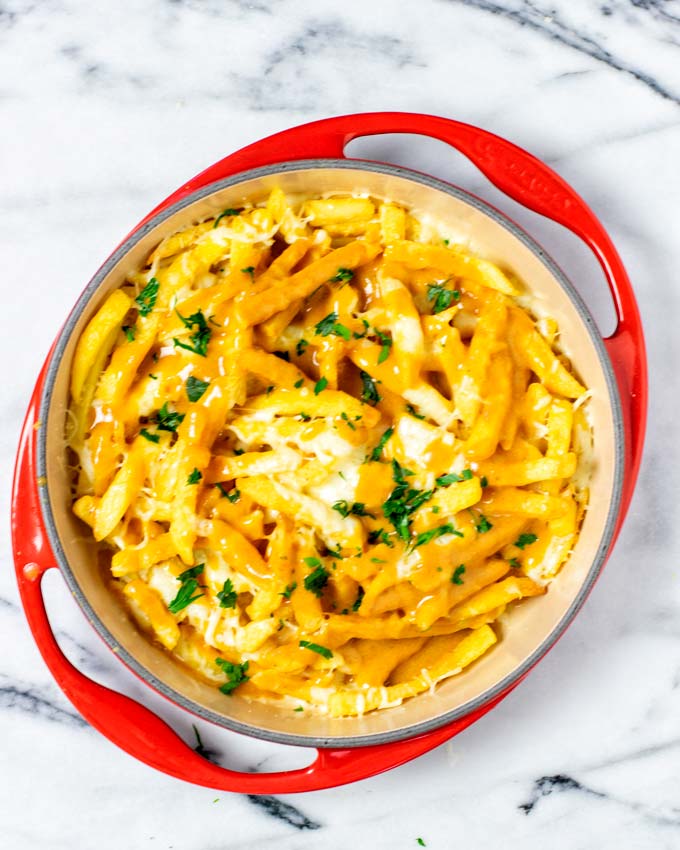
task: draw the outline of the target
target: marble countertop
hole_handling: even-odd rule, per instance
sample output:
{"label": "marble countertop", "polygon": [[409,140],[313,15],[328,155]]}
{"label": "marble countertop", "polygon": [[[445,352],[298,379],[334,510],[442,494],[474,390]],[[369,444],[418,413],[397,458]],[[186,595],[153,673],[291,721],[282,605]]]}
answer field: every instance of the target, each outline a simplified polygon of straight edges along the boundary
{"label": "marble countertop", "polygon": [[[9,515],[9,480],[20,424],[36,374],[69,307],[108,252],[148,210],[191,175],[244,144],[297,123],[343,112],[394,109],[430,112],[469,121],[511,139],[551,164],[586,197],[611,233],[632,276],[647,329],[651,383],[649,434],[641,477],[627,522],[610,563],[575,624],[530,677],[494,711],[440,749],[388,774],[336,790],[277,798],[229,795],[180,783],[132,760],[81,720],[50,677],[31,639],[17,597],[7,519],[2,524],[0,554],[0,847],[15,850],[280,848],[417,848],[420,837],[428,848],[641,848],[680,848],[680,619],[677,403],[680,230],[680,0],[420,0],[416,3],[279,0],[126,0],[109,4],[69,0],[4,0],[0,5],[0,241],[3,301],[0,360],[4,365],[0,426],[3,471],[2,517]],[[519,219],[568,270],[604,329],[611,328],[611,306],[593,261],[575,239],[504,198],[458,155],[432,140],[385,137],[354,142],[350,152],[426,170],[476,192]],[[194,740],[190,717],[168,707],[127,674],[91,630],[57,574],[47,576],[47,600],[54,627],[67,654],[84,672],[157,708],[188,741]],[[272,770],[301,763],[304,753],[245,739],[198,722],[203,744],[241,769]]]}

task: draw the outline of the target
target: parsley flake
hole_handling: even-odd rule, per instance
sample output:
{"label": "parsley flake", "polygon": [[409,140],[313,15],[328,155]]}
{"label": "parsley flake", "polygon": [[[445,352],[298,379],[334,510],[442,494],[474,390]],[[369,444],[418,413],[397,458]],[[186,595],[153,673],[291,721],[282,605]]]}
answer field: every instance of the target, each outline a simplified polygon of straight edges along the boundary
{"label": "parsley flake", "polygon": [[122,325],[122,330],[125,334],[127,342],[132,342],[135,340],[136,328],[135,326]]}
{"label": "parsley flake", "polygon": [[315,395],[319,394],[326,388],[328,384],[328,380],[326,377],[322,377],[315,385],[313,390]]}
{"label": "parsley flake", "polygon": [[308,340],[303,338],[297,341],[296,348],[296,355],[299,357],[303,355],[305,351],[309,344]]}
{"label": "parsley flake", "polygon": [[401,466],[394,458],[392,462],[393,476],[396,485],[382,506],[385,517],[389,520],[402,540],[408,541],[410,537],[410,515],[433,496],[433,490],[421,490],[409,487],[406,476],[412,473]]}
{"label": "parsley flake", "polygon": [[140,430],[140,435],[150,442],[158,444],[160,440],[160,435],[156,433],[149,432],[145,427]]}
{"label": "parsley flake", "polygon": [[351,269],[340,267],[334,276],[330,278],[330,282],[346,282],[350,281],[354,277],[354,273]]}
{"label": "parsley flake", "polygon": [[461,564],[457,567],[456,567],[451,577],[451,582],[456,585],[461,585],[464,583],[463,576],[466,570],[465,564]]}
{"label": "parsley flake", "polygon": [[369,460],[374,461],[379,461],[383,448],[394,433],[394,428],[389,427],[382,435],[378,443],[374,448],[369,456]]}
{"label": "parsley flake", "polygon": [[174,345],[181,348],[192,352],[203,357],[207,357],[207,347],[212,334],[202,310],[198,309],[195,313],[187,317],[182,316],[177,310],[175,311],[185,327],[194,331],[189,337],[191,345],[183,342],[177,338],[173,338]]}
{"label": "parsley flake", "polygon": [[164,403],[160,409],[155,414],[153,418],[156,423],[159,430],[171,432],[175,432],[184,419],[185,415],[168,409],[167,403]]}
{"label": "parsley flake", "polygon": [[159,281],[153,276],[135,299],[135,303],[141,316],[145,317],[152,311],[155,306],[159,288]]}
{"label": "parsley flake", "polygon": [[187,397],[188,397],[189,401],[193,403],[198,401],[203,396],[209,385],[209,381],[203,381],[192,375],[188,377],[185,384]]}
{"label": "parsley flake", "polygon": [[471,480],[473,477],[473,472],[469,469],[465,469],[459,474],[452,472],[437,477],[436,484],[439,487],[445,487],[455,483],[467,480]]}
{"label": "parsley flake", "polygon": [[334,657],[332,651],[328,648],[306,640],[300,640],[298,645],[302,648],[307,649],[318,654],[327,659]]}
{"label": "parsley flake", "polygon": [[377,364],[382,364],[388,358],[393,342],[390,336],[381,332],[376,327],[373,330],[378,339],[381,344],[381,350],[377,360]]}
{"label": "parsley flake", "polygon": [[[319,561],[319,565],[308,575],[304,578],[304,585],[305,589],[320,598],[327,583],[330,575]],[[304,561],[308,562],[309,558]]]}
{"label": "parsley flake", "polygon": [[434,314],[439,313],[449,308],[452,302],[460,299],[460,292],[457,290],[451,290],[440,284],[430,284],[427,290],[427,299],[432,302],[432,309]]}
{"label": "parsley flake", "polygon": [[217,228],[221,219],[225,217],[237,216],[240,214],[240,210],[232,208],[227,208],[217,216],[213,225],[213,229]]}
{"label": "parsley flake", "polygon": [[232,581],[229,578],[224,581],[223,588],[216,594],[221,608],[236,608],[237,594],[234,589]]}
{"label": "parsley flake", "polygon": [[365,509],[365,503],[356,502],[351,505],[345,500],[338,500],[333,504],[332,509],[336,511],[344,518],[348,517],[350,515],[355,515],[361,517],[367,516],[372,518],[376,517]]}
{"label": "parsley flake", "polygon": [[414,549],[426,544],[435,539],[447,534],[452,534],[459,537],[465,536],[450,523],[447,523],[443,525],[418,534],[411,545],[411,549]]}
{"label": "parsley flake", "polygon": [[479,534],[483,534],[488,532],[493,528],[493,524],[482,514],[480,513],[478,521],[475,525],[476,529]]}
{"label": "parsley flake", "polygon": [[361,395],[361,400],[373,406],[378,403],[381,399],[377,389],[376,382],[368,373],[363,370],[360,370],[360,376],[362,381],[363,387]]}
{"label": "parsley flake", "polygon": [[293,582],[287,586],[282,593],[278,594],[287,599],[290,599],[293,592],[297,587],[297,582]]}
{"label": "parsley flake", "polygon": [[220,667],[227,677],[227,681],[220,686],[219,690],[226,695],[231,695],[238,686],[249,680],[249,678],[246,674],[250,663],[247,661],[242,664],[235,664],[226,660],[218,657],[215,661],[216,665]]}
{"label": "parsley flake", "polygon": [[332,335],[337,336],[349,341],[351,337],[351,331],[344,325],[337,321],[338,317],[337,313],[332,312],[315,325],[315,334],[325,337]]}
{"label": "parsley flake", "polygon": [[177,580],[181,582],[180,589],[172,601],[168,604],[168,610],[175,615],[185,608],[194,601],[204,596],[204,592],[196,593],[200,586],[196,577],[202,573],[204,568],[204,564],[200,564],[195,567],[187,569],[177,576]]}
{"label": "parsley flake", "polygon": [[525,547],[534,543],[538,540],[538,536],[532,533],[522,533],[519,537],[513,544],[524,551]]}
{"label": "parsley flake", "polygon": [[195,467],[190,474],[187,479],[187,485],[194,485],[199,483],[203,477],[201,472]]}

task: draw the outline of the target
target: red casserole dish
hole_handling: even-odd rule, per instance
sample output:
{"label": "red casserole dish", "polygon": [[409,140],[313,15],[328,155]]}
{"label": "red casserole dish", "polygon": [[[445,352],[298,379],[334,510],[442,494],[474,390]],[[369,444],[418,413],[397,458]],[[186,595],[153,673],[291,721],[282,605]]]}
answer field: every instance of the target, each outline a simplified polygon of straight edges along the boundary
{"label": "red casserole dish", "polygon": [[[68,697],[90,723],[127,752],[166,773],[203,786],[249,793],[287,793],[331,787],[374,775],[424,753],[466,728],[505,697],[557,640],[585,600],[616,538],[631,498],[642,452],[647,394],[645,355],[641,324],[630,281],[608,234],[582,200],[561,178],[527,152],[483,130],[442,118],[402,113],[378,113],[335,118],[309,124],[272,136],[229,156],[185,184],[145,218],[100,269],[69,318],[38,379],[25,422],[18,454],[13,497],[13,539],[18,582],[29,624],[46,663]],[[271,187],[273,181],[312,186],[310,193],[358,181],[376,196],[388,191],[395,200],[423,199],[450,216],[469,214],[468,226],[491,245],[501,244],[522,278],[538,281],[538,291],[553,304],[575,353],[575,364],[603,399],[596,416],[599,468],[594,483],[593,509],[584,526],[582,552],[573,556],[577,565],[552,596],[552,608],[532,608],[523,644],[509,642],[496,667],[484,667],[461,696],[449,688],[439,702],[404,711],[387,722],[370,720],[344,727],[298,727],[292,733],[281,719],[238,709],[224,714],[197,692],[188,693],[173,673],[155,673],[142,648],[131,649],[117,624],[104,621],[67,518],[65,490],[58,487],[60,472],[51,421],[59,421],[60,386],[69,364],[69,347],[102,291],[115,285],[117,269],[156,240],[163,227],[175,226],[187,215],[219,208],[237,192],[253,193],[260,185]],[[307,768],[272,774],[243,774],[207,762],[180,739],[166,723],[140,704],[88,679],[69,663],[58,647],[45,612],[41,589],[42,574],[58,565],[77,600],[101,636],[133,671],[175,703],[222,726],[275,741],[319,748],[317,759]],[[618,320],[616,332],[603,343],[588,312],[564,276],[533,241],[506,217],[459,189],[404,169],[344,158],[344,146],[354,138],[383,133],[414,133],[444,140],[469,158],[497,187],[523,205],[569,228],[594,251],[612,292]]]}

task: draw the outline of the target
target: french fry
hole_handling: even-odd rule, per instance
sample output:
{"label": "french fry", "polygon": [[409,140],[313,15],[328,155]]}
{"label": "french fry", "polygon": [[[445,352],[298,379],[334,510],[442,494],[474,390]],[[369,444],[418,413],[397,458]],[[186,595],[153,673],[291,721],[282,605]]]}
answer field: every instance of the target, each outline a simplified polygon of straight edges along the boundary
{"label": "french fry", "polygon": [[[276,313],[288,307],[291,303],[309,295],[319,286],[328,282],[343,269],[352,270],[374,258],[380,251],[380,245],[359,241],[355,241],[326,255],[289,278],[285,287],[279,286],[261,290],[256,286],[246,293],[240,305],[240,314],[247,325],[257,324],[266,320]],[[267,292],[266,297],[262,297],[263,292]]]}
{"label": "french fry", "polygon": [[389,244],[385,251],[385,257],[389,260],[403,263],[412,269],[433,268],[438,269],[450,276],[469,279],[481,285],[509,295],[519,294],[517,289],[498,267],[491,263],[466,252],[458,247],[443,247],[403,241]]}

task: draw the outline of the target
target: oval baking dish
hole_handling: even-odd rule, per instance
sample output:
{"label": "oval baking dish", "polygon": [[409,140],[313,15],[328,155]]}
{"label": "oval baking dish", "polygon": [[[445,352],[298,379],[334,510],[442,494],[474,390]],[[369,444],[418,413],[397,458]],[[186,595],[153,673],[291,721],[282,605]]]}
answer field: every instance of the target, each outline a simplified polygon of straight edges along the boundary
{"label": "oval baking dish", "polygon": [[[289,791],[328,787],[378,772],[426,750],[459,731],[508,693],[559,637],[583,603],[605,561],[630,499],[642,445],[646,389],[643,339],[638,314],[626,273],[605,231],[575,193],[541,163],[503,140],[462,124],[424,116],[385,114],[331,119],[271,137],[224,160],[183,187],[133,231],[97,272],[74,308],[58,338],[39,382],[24,433],[15,484],[15,549],[20,586],[32,628],[45,657],[61,685],[90,722],[134,755],[172,774],[198,783],[232,790]],[[562,348],[592,393],[593,463],[589,505],[573,554],[544,597],[532,600],[508,613],[502,642],[463,675],[443,682],[436,691],[375,714],[350,718],[292,715],[290,710],[223,696],[143,636],[102,581],[96,565],[95,548],[71,510],[71,482],[63,439],[71,362],[78,336],[102,302],[166,235],[186,225],[248,202],[259,203],[275,186],[290,194],[361,193],[390,200],[452,226],[476,253],[512,271],[530,289],[536,310],[558,320]],[[318,761],[305,770],[269,776],[242,776],[205,763],[146,709],[83,678],[61,655],[49,630],[39,591],[40,574],[56,562],[80,607],[103,639],[134,672],[177,705],[223,727],[276,742],[322,748]],[[558,267],[530,237],[502,214],[458,188],[403,168],[342,158],[342,148],[349,138],[379,132],[419,132],[445,139],[466,154],[502,189],[526,205],[570,227],[593,247],[612,287],[620,323],[615,336],[605,344],[581,298]],[[113,722],[124,711],[128,723]]]}

